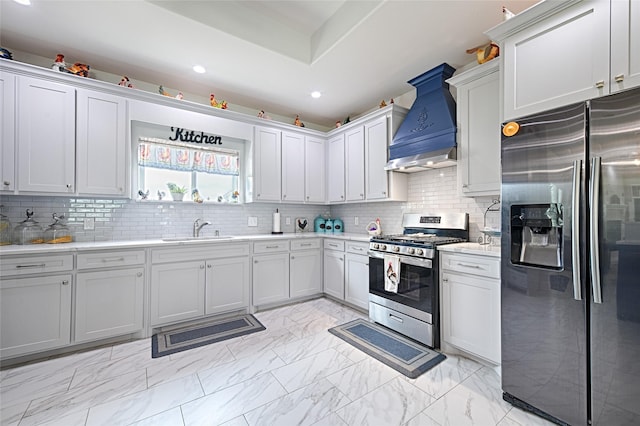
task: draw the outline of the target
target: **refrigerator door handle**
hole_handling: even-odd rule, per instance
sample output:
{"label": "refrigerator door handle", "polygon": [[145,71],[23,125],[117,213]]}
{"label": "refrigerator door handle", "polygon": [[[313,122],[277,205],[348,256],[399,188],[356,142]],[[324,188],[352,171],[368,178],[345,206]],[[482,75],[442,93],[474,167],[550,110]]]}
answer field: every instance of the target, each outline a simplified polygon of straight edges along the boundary
{"label": "refrigerator door handle", "polygon": [[591,269],[591,278],[594,303],[602,304],[602,295],[600,277],[600,270],[599,247],[598,241],[599,233],[599,191],[600,183],[601,161],[601,157],[593,157],[591,167],[590,192],[590,247]]}
{"label": "refrigerator door handle", "polygon": [[573,164],[572,195],[571,208],[572,208],[571,233],[572,263],[574,300],[582,300],[581,287],[580,264],[580,246],[579,242],[580,236],[580,206],[579,202],[580,198],[580,188],[582,164],[582,160],[576,160]]}

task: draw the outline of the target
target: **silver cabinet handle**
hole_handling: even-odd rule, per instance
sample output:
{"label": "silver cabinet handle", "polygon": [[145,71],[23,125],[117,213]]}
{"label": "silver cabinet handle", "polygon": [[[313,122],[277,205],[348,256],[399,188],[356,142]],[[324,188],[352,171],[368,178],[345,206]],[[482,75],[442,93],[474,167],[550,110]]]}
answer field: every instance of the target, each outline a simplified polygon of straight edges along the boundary
{"label": "silver cabinet handle", "polygon": [[302,243],[299,245],[304,246],[312,246],[312,244],[310,243]]}
{"label": "silver cabinet handle", "polygon": [[280,247],[276,245],[274,246],[267,246],[264,248],[269,249],[276,249]]}
{"label": "silver cabinet handle", "polygon": [[67,280],[63,280],[62,283],[62,285],[68,285],[69,283],[69,281]]}
{"label": "silver cabinet handle", "polygon": [[591,274],[593,297],[594,303],[602,304],[602,294],[600,278],[599,249],[598,245],[599,231],[599,197],[601,158],[595,156],[592,160],[591,169],[590,194],[590,240]]}
{"label": "silver cabinet handle", "polygon": [[125,261],[124,257],[120,257],[116,258],[103,258],[102,261],[103,263],[112,262],[121,262]]}
{"label": "silver cabinet handle", "polygon": [[623,82],[624,78],[624,74],[619,74],[614,77],[614,78],[617,83],[619,83]]}
{"label": "silver cabinet handle", "polygon": [[582,300],[581,286],[580,249],[579,239],[580,237],[579,227],[580,213],[580,206],[579,202],[580,198],[580,188],[582,164],[582,160],[575,160],[573,166],[572,191],[572,199],[571,204],[572,212],[571,225],[572,259],[574,300]]}
{"label": "silver cabinet handle", "polygon": [[604,80],[600,80],[595,83],[596,88],[603,88],[605,84]]}
{"label": "silver cabinet handle", "polygon": [[340,198],[343,199],[344,199],[344,195],[341,195]]}
{"label": "silver cabinet handle", "polygon": [[477,269],[484,269],[481,266],[477,265],[472,265],[460,263],[458,261],[457,265],[463,267]]}
{"label": "silver cabinet handle", "polygon": [[403,319],[392,314],[389,314],[389,318],[401,323],[403,323]]}
{"label": "silver cabinet handle", "polygon": [[39,264],[21,265],[16,265],[16,269],[20,269],[37,268],[43,268],[47,265],[43,263],[44,264]]}

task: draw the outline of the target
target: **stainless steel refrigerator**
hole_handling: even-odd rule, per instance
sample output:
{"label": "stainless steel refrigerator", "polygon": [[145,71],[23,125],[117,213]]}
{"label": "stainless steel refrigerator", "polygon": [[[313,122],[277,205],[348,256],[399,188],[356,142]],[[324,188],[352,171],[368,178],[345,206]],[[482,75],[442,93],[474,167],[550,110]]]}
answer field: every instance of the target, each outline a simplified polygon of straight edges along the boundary
{"label": "stainless steel refrigerator", "polygon": [[636,89],[504,123],[502,127],[502,261],[501,272],[502,386],[504,399],[558,423],[607,425],[640,424],[640,89]]}

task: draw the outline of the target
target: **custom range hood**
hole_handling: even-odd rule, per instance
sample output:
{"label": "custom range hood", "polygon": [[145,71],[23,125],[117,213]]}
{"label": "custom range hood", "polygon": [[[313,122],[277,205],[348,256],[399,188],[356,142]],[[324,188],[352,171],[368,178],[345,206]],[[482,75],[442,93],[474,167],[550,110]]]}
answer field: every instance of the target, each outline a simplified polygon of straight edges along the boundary
{"label": "custom range hood", "polygon": [[416,99],[403,122],[400,126],[389,148],[389,161],[384,169],[405,172],[419,171],[429,168],[447,167],[455,164],[456,156],[456,106],[452,96],[449,91],[449,86],[446,80],[452,76],[455,69],[448,64],[444,63],[407,82],[417,89]]}

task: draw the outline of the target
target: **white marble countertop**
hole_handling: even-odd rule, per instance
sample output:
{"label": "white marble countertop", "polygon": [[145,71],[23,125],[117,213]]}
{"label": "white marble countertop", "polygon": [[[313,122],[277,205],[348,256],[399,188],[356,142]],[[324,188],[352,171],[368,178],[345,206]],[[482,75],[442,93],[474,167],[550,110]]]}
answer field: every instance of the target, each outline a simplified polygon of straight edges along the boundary
{"label": "white marble countertop", "polygon": [[501,254],[501,246],[485,245],[480,245],[479,243],[467,242],[462,243],[446,244],[438,247],[438,251],[448,252],[481,255],[500,258]]}
{"label": "white marble countertop", "polygon": [[323,238],[330,238],[364,242],[368,242],[370,238],[368,234],[344,233],[322,233],[307,232],[303,233],[286,233],[277,235],[265,234],[231,236],[219,238],[208,238],[204,236],[199,239],[189,239],[188,237],[181,241],[168,241],[161,239],[88,242],[77,242],[57,244],[11,245],[0,246],[0,256],[28,254],[53,254],[97,250],[142,248],[169,247],[204,244],[220,244],[238,242],[249,242],[276,239]]}

